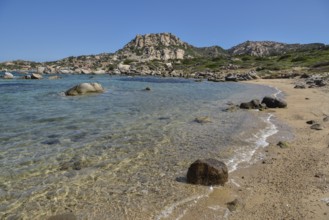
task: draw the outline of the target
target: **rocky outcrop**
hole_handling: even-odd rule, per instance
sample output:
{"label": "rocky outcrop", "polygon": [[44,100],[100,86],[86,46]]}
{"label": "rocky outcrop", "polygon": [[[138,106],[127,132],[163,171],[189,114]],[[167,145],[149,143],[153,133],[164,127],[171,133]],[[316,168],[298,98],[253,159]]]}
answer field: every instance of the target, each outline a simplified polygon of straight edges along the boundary
{"label": "rocky outcrop", "polygon": [[89,93],[100,93],[104,92],[104,90],[102,86],[98,83],[82,83],[80,84],[75,86],[71,88],[65,92],[65,95],[69,96],[73,96],[82,95]]}
{"label": "rocky outcrop", "polygon": [[250,72],[239,74],[231,74],[233,73],[226,75],[225,80],[226,81],[235,81],[233,82],[244,81],[258,79],[260,78],[255,71],[248,71]]}
{"label": "rocky outcrop", "polygon": [[180,59],[184,59],[185,55],[185,50],[188,48],[193,47],[188,44],[182,41],[176,36],[169,33],[161,33],[157,34],[138,35],[122,49],[116,53],[122,56],[143,60],[155,60],[153,59],[159,60]]}
{"label": "rocky outcrop", "polygon": [[271,41],[247,41],[245,42],[240,44],[229,49],[228,52],[232,55],[248,55],[260,57],[284,54],[291,51],[299,51],[324,48],[326,46],[323,44],[318,43],[310,44],[288,44]]}
{"label": "rocky outcrop", "polygon": [[226,165],[222,162],[215,159],[205,159],[203,160],[198,160],[191,164],[191,165],[188,170],[187,175],[187,182],[192,184],[207,185],[205,186],[216,185],[224,185],[228,180],[228,170]]}
{"label": "rocky outcrop", "polygon": [[283,108],[287,107],[287,103],[285,101],[278,98],[267,96],[265,97],[264,97],[261,103],[266,105],[269,108]]}

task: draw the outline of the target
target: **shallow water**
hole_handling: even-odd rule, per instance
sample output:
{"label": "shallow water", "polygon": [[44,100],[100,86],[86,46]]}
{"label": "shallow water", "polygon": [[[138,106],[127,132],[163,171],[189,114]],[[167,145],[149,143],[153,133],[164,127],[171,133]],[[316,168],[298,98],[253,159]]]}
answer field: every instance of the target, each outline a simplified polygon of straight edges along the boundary
{"label": "shallow water", "polygon": [[[271,94],[277,91],[273,88],[246,84],[234,83],[195,82],[194,80],[164,78],[107,76],[65,75],[59,80],[0,80],[1,105],[0,110],[0,217],[6,219],[43,219],[56,214],[72,212],[80,219],[154,219],[169,218],[173,209],[209,194],[209,187],[193,186],[185,183],[185,176],[189,165],[197,159],[212,157],[226,162],[230,170],[234,170],[240,162],[247,161],[254,150],[267,144],[263,138],[275,129],[269,123],[269,115],[248,111],[224,112],[228,102],[238,103]],[[77,97],[65,97],[62,92],[81,82],[100,82],[106,89],[106,93]],[[203,124],[195,123],[194,118],[207,115],[212,122]],[[150,87],[152,91],[145,91],[145,87]]]}

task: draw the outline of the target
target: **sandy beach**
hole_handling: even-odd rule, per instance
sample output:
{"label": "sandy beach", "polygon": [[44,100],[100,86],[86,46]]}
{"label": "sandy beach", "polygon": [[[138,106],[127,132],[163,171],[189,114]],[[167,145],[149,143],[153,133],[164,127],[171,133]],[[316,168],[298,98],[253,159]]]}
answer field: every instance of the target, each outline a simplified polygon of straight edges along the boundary
{"label": "sandy beach", "polygon": [[[272,86],[282,91],[288,104],[288,108],[270,110],[279,121],[288,125],[292,130],[294,138],[286,142],[288,146],[284,147],[276,146],[280,139],[280,133],[274,138],[269,138],[269,146],[256,152],[254,156],[257,162],[249,167],[240,169],[230,174],[229,181],[224,187],[215,188],[209,197],[202,199],[188,211],[182,219],[219,219],[215,217],[219,212],[219,207],[225,207],[230,202],[236,199],[236,205],[231,206],[231,211],[226,211],[224,219],[320,219],[329,219],[329,121],[325,122],[324,118],[329,115],[329,97],[328,88],[320,88],[294,89],[295,80],[285,79],[277,79],[273,80],[260,80],[247,82],[251,83]],[[307,122],[312,119],[322,125],[322,130],[313,130]]]}

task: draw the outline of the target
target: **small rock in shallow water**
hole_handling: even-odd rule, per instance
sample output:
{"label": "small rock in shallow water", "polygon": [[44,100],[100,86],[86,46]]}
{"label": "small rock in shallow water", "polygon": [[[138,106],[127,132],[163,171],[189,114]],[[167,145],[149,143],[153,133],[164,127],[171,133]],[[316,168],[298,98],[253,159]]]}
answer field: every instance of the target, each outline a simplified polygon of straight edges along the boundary
{"label": "small rock in shallow water", "polygon": [[212,122],[211,121],[208,116],[202,116],[204,117],[199,117],[195,118],[195,120],[194,121],[201,124],[208,123]]}
{"label": "small rock in shallow water", "polygon": [[313,125],[311,124],[316,124],[316,121],[314,120],[310,120],[306,122],[308,124]]}
{"label": "small rock in shallow water", "polygon": [[309,128],[316,130],[322,130],[325,128],[320,124],[314,124]]}
{"label": "small rock in shallow water", "polygon": [[245,205],[243,203],[240,199],[235,199],[232,201],[227,203],[227,208],[232,212],[237,210],[237,208],[238,208]]}

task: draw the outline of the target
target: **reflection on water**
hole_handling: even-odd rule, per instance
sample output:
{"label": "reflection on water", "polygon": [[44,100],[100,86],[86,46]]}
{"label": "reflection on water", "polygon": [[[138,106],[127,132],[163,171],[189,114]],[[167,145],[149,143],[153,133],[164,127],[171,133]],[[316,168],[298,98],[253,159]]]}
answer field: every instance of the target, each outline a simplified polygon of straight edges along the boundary
{"label": "reflection on water", "polygon": [[[197,83],[192,80],[142,77],[124,77],[94,76],[93,80],[86,76],[65,76],[59,80],[0,80],[1,100],[0,113],[0,215],[6,219],[41,219],[60,213],[72,213],[80,219],[154,219],[177,204],[188,203],[209,193],[209,187],[193,186],[177,180],[183,180],[190,163],[199,158],[212,157],[229,162],[235,155],[250,151],[251,143],[245,140],[266,124],[246,110],[230,113],[222,111],[230,100],[237,103],[271,94],[274,90],[265,87],[232,83],[215,83],[205,82]],[[63,91],[81,82],[99,82],[107,89],[103,94],[78,97],[67,97],[60,95]],[[212,122],[204,124],[194,122],[195,117],[208,116]],[[150,87],[151,91],[143,91],[145,87]]]}

